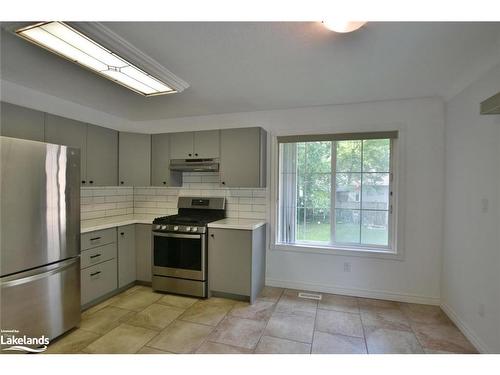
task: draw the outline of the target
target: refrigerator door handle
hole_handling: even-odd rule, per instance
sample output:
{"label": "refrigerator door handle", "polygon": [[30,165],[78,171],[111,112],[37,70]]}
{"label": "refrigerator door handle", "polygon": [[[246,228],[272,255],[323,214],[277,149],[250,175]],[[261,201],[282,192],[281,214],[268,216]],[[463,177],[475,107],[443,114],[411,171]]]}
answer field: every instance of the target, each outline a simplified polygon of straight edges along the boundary
{"label": "refrigerator door handle", "polygon": [[38,271],[33,271],[23,272],[27,276],[19,278],[20,274],[13,275],[0,279],[0,286],[4,288],[9,287],[20,285],[38,280],[54,274],[59,273],[66,269],[70,267],[79,260],[79,256],[74,258],[68,259],[58,263],[44,267],[42,272]]}

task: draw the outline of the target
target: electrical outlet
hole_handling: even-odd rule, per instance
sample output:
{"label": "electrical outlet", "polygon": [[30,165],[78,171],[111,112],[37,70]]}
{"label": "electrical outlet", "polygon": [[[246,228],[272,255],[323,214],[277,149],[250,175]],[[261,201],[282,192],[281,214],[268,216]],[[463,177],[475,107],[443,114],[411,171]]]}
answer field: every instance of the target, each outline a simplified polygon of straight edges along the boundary
{"label": "electrical outlet", "polygon": [[351,272],[351,264],[349,262],[345,262],[344,265],[344,272]]}

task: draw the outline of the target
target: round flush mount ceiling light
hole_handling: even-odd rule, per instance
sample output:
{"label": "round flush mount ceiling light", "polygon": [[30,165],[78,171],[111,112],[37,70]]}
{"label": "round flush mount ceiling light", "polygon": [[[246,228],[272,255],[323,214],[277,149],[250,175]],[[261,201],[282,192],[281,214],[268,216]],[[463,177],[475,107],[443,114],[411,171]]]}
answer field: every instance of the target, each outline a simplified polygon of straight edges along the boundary
{"label": "round flush mount ceiling light", "polygon": [[360,21],[346,21],[334,20],[330,20],[328,21],[321,21],[324,26],[324,27],[332,31],[339,33],[348,33],[357,30],[366,24],[368,22]]}

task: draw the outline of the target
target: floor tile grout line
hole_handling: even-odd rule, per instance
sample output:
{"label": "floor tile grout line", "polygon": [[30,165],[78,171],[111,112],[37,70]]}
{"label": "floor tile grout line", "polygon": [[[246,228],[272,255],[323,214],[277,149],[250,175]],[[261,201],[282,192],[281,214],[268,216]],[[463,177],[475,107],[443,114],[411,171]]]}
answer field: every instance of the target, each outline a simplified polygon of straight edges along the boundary
{"label": "floor tile grout line", "polygon": [[317,316],[319,307],[319,301],[316,301],[316,307],[314,320],[313,327],[312,337],[310,347],[310,353],[308,354],[313,354],[312,351],[313,351],[314,341],[314,335],[316,331]]}
{"label": "floor tile grout line", "polygon": [[270,320],[272,319],[272,315],[273,315],[281,298],[284,293],[284,289],[283,289],[280,295],[274,304],[273,311],[272,311],[270,316],[266,321],[266,323],[263,329],[258,341],[257,342],[254,349],[253,349],[252,353],[255,354],[255,351],[260,343],[264,334],[266,330]]}
{"label": "floor tile grout line", "polygon": [[363,332],[363,336],[366,353],[366,354],[370,354],[368,348],[367,340],[366,329],[365,325],[363,322],[362,314],[361,313],[361,309],[359,305],[359,301],[357,298],[357,305],[360,317],[361,324]]}
{"label": "floor tile grout line", "polygon": [[408,321],[411,331],[415,337],[419,345],[422,350],[423,354],[426,354],[426,350],[425,352],[426,347],[423,346],[421,342],[413,326],[414,326],[413,323],[414,323],[410,316],[401,308],[400,308],[402,313]]}

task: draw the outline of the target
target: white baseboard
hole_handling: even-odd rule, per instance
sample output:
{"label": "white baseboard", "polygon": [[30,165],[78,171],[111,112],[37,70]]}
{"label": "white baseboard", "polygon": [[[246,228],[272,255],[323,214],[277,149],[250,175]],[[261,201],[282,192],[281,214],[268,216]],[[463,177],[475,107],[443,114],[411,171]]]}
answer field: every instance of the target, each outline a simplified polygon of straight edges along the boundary
{"label": "white baseboard", "polygon": [[266,285],[271,286],[304,290],[328,293],[354,296],[359,297],[379,299],[389,300],[403,302],[436,305],[440,305],[440,297],[433,297],[416,295],[399,293],[384,291],[355,288],[338,287],[330,285],[324,284],[303,282],[299,282],[266,278]]}
{"label": "white baseboard", "polygon": [[448,316],[455,324],[471,343],[480,353],[493,353],[493,351],[488,349],[487,345],[481,340],[455,312],[450,306],[445,303],[441,303],[440,307]]}

